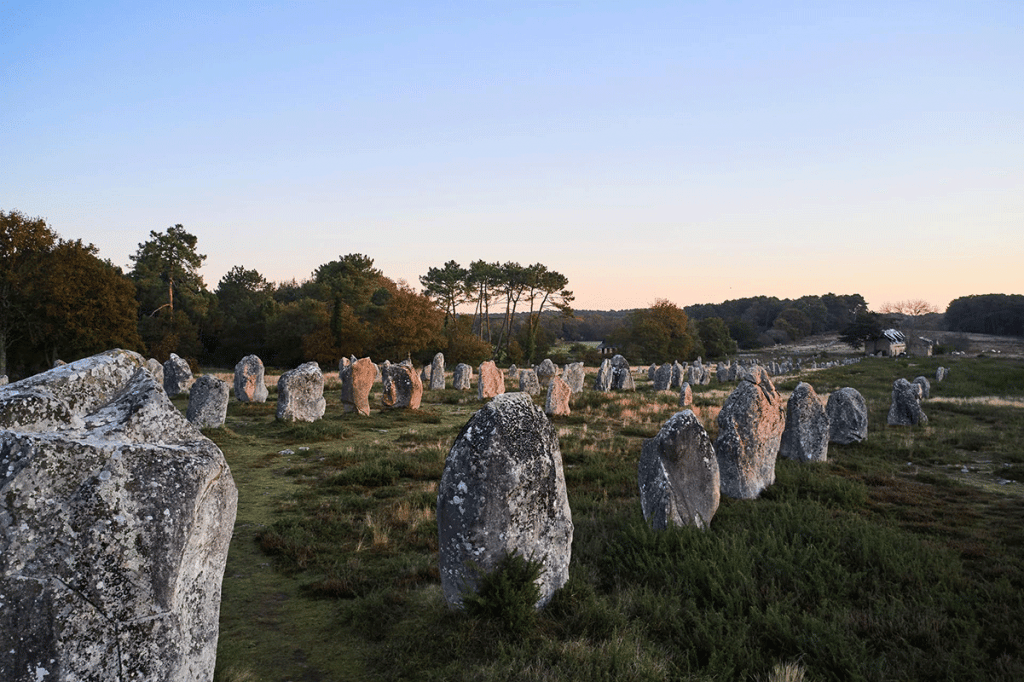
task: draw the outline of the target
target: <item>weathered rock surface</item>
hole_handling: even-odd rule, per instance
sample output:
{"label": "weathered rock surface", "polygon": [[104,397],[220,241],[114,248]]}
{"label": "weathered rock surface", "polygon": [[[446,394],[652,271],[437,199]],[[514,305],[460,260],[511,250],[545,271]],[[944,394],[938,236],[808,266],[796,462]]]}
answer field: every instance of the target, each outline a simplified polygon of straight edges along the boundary
{"label": "weathered rock surface", "polygon": [[539,395],[541,391],[541,386],[536,373],[534,369],[523,369],[519,371],[519,390],[532,396]]}
{"label": "weathered rock surface", "polygon": [[221,428],[225,423],[230,392],[229,387],[227,383],[211,375],[203,375],[198,378],[190,389],[189,400],[186,415],[187,420],[199,428]]}
{"label": "weathered rock surface", "polygon": [[414,369],[410,365],[402,364],[382,366],[382,403],[385,408],[392,409],[406,408],[411,409],[419,409],[422,400],[423,386],[421,381]]}
{"label": "weathered rock surface", "polygon": [[547,388],[553,377],[558,376],[559,372],[557,366],[549,358],[542,361],[535,369],[538,380],[541,387]]}
{"label": "weathered rock surface", "polygon": [[714,444],[719,466],[722,493],[734,498],[753,499],[775,480],[775,464],[785,423],[783,402],[763,367],[754,367],[727,398],[717,418],[719,434]]}
{"label": "weathered rock surface", "polygon": [[466,391],[471,389],[471,384],[473,375],[473,371],[471,366],[465,363],[459,363],[453,371],[453,389]]}
{"label": "weathered rock surface", "polygon": [[294,369],[284,373],[279,377],[277,388],[278,395],[276,417],[282,420],[312,422],[319,420],[325,414],[326,402],[323,396],[324,378],[317,362],[307,362]]}
{"label": "weathered rock surface", "polygon": [[655,437],[644,441],[638,469],[641,505],[644,517],[656,530],[666,529],[669,524],[695,526],[707,529],[720,503],[720,479],[718,462],[710,438],[699,421],[689,409],[675,414],[667,421]]}
{"label": "weathered rock surface", "polygon": [[674,365],[670,363],[666,363],[654,369],[652,380],[653,386],[653,390],[658,391],[666,391],[671,389],[671,385]]}
{"label": "weathered rock surface", "polygon": [[780,443],[779,455],[791,459],[803,462],[827,460],[827,455],[830,429],[828,415],[812,386],[804,382],[800,382],[791,394],[787,404],[785,426]]}
{"label": "weathered rock surface", "polygon": [[857,390],[851,387],[845,387],[830,394],[826,406],[826,412],[829,419],[830,429],[829,441],[844,445],[856,442],[860,442],[867,438],[868,432],[868,413],[865,399]]}
{"label": "weathered rock surface", "polygon": [[941,382],[945,379],[948,374],[948,369],[941,366],[937,368],[935,378],[936,382]]}
{"label": "weathered rock surface", "polygon": [[680,388],[679,401],[679,407],[690,407],[693,403],[693,398],[691,386],[688,382],[683,382]]}
{"label": "weathered rock surface", "polygon": [[632,375],[631,368],[627,360],[622,355],[615,355],[611,360],[611,369],[612,375],[611,384],[611,388],[615,390],[620,390],[631,391],[635,390],[635,384]]}
{"label": "weathered rock surface", "polygon": [[145,368],[150,372],[158,386],[163,387],[164,383],[163,366],[159,361],[154,358],[150,358],[145,361]]}
{"label": "weathered rock surface", "polygon": [[441,581],[445,599],[453,606],[461,606],[463,589],[475,589],[477,575],[472,568],[488,573],[507,555],[514,552],[543,564],[543,572],[537,581],[541,596],[536,606],[543,606],[568,579],[573,527],[566,491],[561,457],[556,430],[527,394],[512,393],[499,395],[471,417],[450,450],[438,490],[437,514]]}
{"label": "weathered rock surface", "polygon": [[366,417],[370,414],[369,396],[373,386],[378,369],[368,356],[354,361],[341,371],[341,392],[340,397],[345,413],[355,412]]}
{"label": "weathered rock surface", "polygon": [[912,383],[918,384],[921,388],[921,398],[926,399],[930,398],[930,382],[925,376],[919,376],[914,379]]}
{"label": "weathered rock surface", "polygon": [[594,390],[602,392],[607,392],[611,390],[612,382],[612,368],[611,359],[605,358],[599,367],[595,380]]}
{"label": "weathered rock surface", "polygon": [[234,391],[236,400],[243,402],[265,402],[268,397],[268,390],[265,383],[265,369],[262,361],[257,355],[247,355],[236,364],[234,372]]}
{"label": "weathered rock surface", "polygon": [[563,370],[562,377],[574,395],[578,395],[582,393],[584,387],[585,377],[585,368],[583,362],[575,362],[566,365]]}
{"label": "weathered rock surface", "polygon": [[482,400],[492,398],[505,392],[504,377],[501,371],[492,360],[482,362],[478,368],[479,379],[478,382],[478,397]]}
{"label": "weathered rock surface", "polygon": [[430,382],[429,386],[431,390],[445,390],[445,359],[443,354],[439,352],[434,357],[431,364],[430,378]]}
{"label": "weathered rock surface", "polygon": [[187,362],[174,353],[171,353],[169,358],[163,365],[163,369],[164,381],[163,386],[165,391],[169,397],[174,397],[183,393],[187,393],[189,389],[194,382],[194,378],[190,368]]}
{"label": "weathered rock surface", "polygon": [[549,383],[547,393],[545,405],[545,414],[552,416],[565,416],[571,414],[570,401],[572,395],[572,391],[568,384],[560,377],[554,375]]}
{"label": "weathered rock surface", "polygon": [[927,423],[928,419],[921,409],[920,400],[922,393],[922,389],[920,385],[908,381],[904,378],[898,378],[893,385],[891,403],[887,418],[888,425],[911,426]]}
{"label": "weathered rock surface", "polygon": [[220,450],[180,414],[136,353],[116,349],[0,388],[0,678],[6,682],[35,682],[50,680],[140,680],[159,682],[209,682],[213,676],[218,636],[221,583],[236,513],[237,493],[229,468]]}

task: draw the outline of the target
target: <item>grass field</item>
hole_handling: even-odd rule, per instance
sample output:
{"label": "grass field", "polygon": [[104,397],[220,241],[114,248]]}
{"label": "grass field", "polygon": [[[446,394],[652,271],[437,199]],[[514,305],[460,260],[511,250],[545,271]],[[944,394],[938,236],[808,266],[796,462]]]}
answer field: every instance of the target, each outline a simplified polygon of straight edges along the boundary
{"label": "grass field", "polygon": [[[805,465],[779,460],[776,482],[755,502],[725,499],[706,533],[683,527],[657,533],[644,526],[635,477],[641,446],[678,408],[675,394],[656,394],[640,379],[636,394],[585,393],[576,400],[571,417],[556,419],[575,529],[569,582],[545,610],[524,616],[513,603],[491,615],[450,611],[443,603],[438,579],[436,489],[448,450],[465,422],[481,405],[473,392],[426,391],[421,411],[342,415],[336,387],[327,390],[327,415],[314,424],[277,423],[273,394],[268,404],[230,404],[226,427],[205,432],[224,450],[239,490],[238,516],[224,580],[217,681],[344,680],[1022,680],[1024,671],[1024,360],[1002,358],[939,357],[918,359],[866,359],[858,364],[778,379],[777,386],[786,395],[803,378],[822,395],[847,385],[858,389],[868,401],[870,434],[864,443],[830,447],[828,463]],[[933,375],[939,363],[952,369],[946,382],[932,384],[925,427],[886,427],[892,380]],[[694,389],[695,411],[714,439],[716,415],[727,393],[715,384]]]}

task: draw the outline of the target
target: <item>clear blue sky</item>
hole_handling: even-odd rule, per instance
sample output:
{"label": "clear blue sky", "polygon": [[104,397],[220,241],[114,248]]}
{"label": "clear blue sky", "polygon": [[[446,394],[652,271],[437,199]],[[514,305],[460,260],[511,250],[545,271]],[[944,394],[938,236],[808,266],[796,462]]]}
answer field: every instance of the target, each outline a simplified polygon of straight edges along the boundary
{"label": "clear blue sky", "polygon": [[365,253],[390,277],[410,281],[448,260],[540,262],[568,276],[579,308],[641,308],[662,297],[684,306],[754,295],[863,294],[873,308],[887,301],[921,297],[942,308],[957,295],[1024,292],[1024,2],[590,2],[579,0],[441,2],[54,2],[0,2],[0,208],[43,217],[63,237],[84,239],[122,267],[148,233],[179,223],[198,236],[210,288],[235,264],[257,269],[271,280],[305,279],[317,266],[348,253]]}

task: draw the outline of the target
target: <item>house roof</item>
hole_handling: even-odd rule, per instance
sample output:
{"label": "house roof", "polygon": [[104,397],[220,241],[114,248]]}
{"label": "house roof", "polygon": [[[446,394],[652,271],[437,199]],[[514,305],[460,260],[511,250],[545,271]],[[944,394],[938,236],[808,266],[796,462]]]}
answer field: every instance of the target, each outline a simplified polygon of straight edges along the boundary
{"label": "house roof", "polygon": [[882,331],[882,336],[886,338],[890,341],[896,343],[905,343],[906,340],[904,334],[898,330],[890,328]]}

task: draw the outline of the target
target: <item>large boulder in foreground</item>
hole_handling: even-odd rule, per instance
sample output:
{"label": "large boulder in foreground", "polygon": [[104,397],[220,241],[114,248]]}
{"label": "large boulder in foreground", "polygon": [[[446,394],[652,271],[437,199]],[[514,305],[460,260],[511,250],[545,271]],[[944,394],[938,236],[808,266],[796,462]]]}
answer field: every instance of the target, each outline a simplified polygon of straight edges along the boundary
{"label": "large boulder in foreground", "polygon": [[714,445],[719,465],[722,493],[734,498],[753,499],[775,480],[775,464],[785,423],[783,400],[776,390],[764,368],[755,366],[740,382],[726,400],[717,418],[719,433]]}
{"label": "large boulder in foreground", "polygon": [[860,442],[867,438],[868,432],[868,414],[866,402],[861,393],[852,387],[845,387],[830,394],[826,406],[826,411],[830,425],[829,442],[845,445],[856,442]]}
{"label": "large boulder in foreground", "polygon": [[655,530],[664,530],[670,525],[692,525],[706,529],[720,504],[720,480],[718,463],[709,435],[690,409],[675,414],[667,421],[655,437],[644,441],[638,469],[638,475],[642,513]]}
{"label": "large boulder in foreground", "polygon": [[543,606],[567,580],[573,531],[557,434],[547,418],[525,393],[499,394],[470,418],[449,452],[438,491],[437,511],[441,583],[448,604],[460,607],[464,589],[475,589],[478,574],[491,572],[505,556],[513,552],[543,564],[543,572],[537,580],[541,596],[536,606]]}
{"label": "large boulder in foreground", "polygon": [[828,416],[816,393],[811,385],[805,382],[800,382],[792,393],[787,404],[785,427],[781,438],[779,454],[784,457],[801,462],[826,461],[830,429]]}
{"label": "large boulder in foreground", "polygon": [[37,682],[41,680],[132,680],[187,682],[212,680],[216,655],[221,584],[236,512],[237,492],[223,453],[182,416],[155,381],[138,354],[118,349],[55,369],[0,388],[0,678],[6,682]]}

